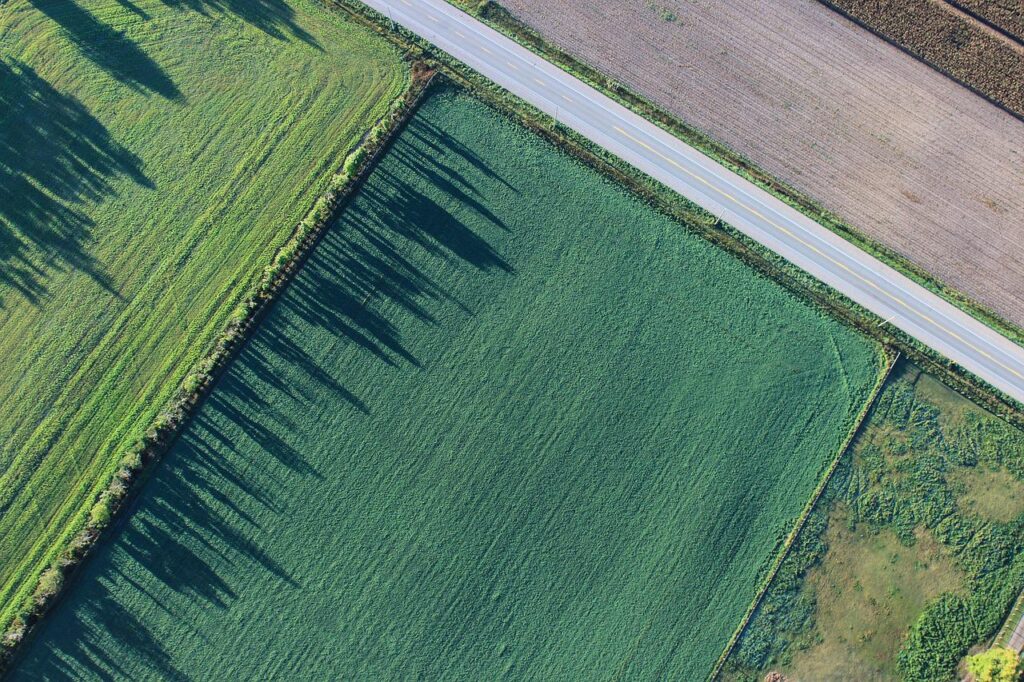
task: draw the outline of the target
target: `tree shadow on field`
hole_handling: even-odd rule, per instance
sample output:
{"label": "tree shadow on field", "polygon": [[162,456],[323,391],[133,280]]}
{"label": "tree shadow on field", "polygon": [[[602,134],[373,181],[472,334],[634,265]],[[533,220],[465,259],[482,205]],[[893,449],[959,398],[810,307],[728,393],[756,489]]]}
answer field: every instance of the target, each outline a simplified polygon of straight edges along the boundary
{"label": "tree shadow on field", "polygon": [[[88,565],[69,596],[47,620],[15,673],[29,679],[136,678],[142,670],[161,679],[189,679],[175,668],[170,652],[174,647],[157,628],[164,618],[145,615],[160,613],[189,628],[196,615],[191,608],[225,610],[238,598],[237,586],[228,580],[244,576],[247,581],[264,573],[275,578],[279,589],[302,589],[286,570],[260,546],[261,517],[285,513],[275,500],[278,490],[286,489],[287,482],[265,472],[253,476],[249,467],[264,469],[263,458],[269,454],[293,471],[312,476],[319,476],[287,443],[287,432],[270,427],[259,417],[241,417],[242,394],[257,388],[229,375],[189,426],[111,538]],[[247,430],[240,437],[237,425]]]}
{"label": "tree shadow on field", "polygon": [[[137,677],[141,668],[158,677],[180,678],[158,627],[184,628],[201,619],[200,612],[231,609],[243,589],[255,583],[301,596],[303,588],[268,548],[277,519],[305,513],[324,501],[306,495],[331,487],[305,484],[323,482],[324,474],[308,458],[307,444],[322,438],[322,414],[348,405],[353,419],[366,419],[372,409],[344,385],[355,363],[413,370],[421,365],[401,333],[429,334],[440,321],[442,308],[469,316],[473,313],[429,273],[451,266],[473,275],[514,273],[514,268],[481,236],[480,221],[460,221],[458,205],[484,218],[487,228],[509,230],[472,184],[449,160],[464,153],[415,118],[362,188],[350,207],[333,223],[305,265],[228,368],[111,539],[84,570],[78,583],[46,622],[19,670],[36,678],[51,675],[77,677],[84,671],[103,676]],[[387,382],[389,371],[373,374]],[[323,551],[345,551],[328,545]]]}
{"label": "tree shadow on field", "polygon": [[294,9],[283,0],[160,0],[167,6],[188,9],[207,16],[218,14],[230,14],[273,37],[282,40],[293,38],[320,49],[318,42],[296,22]]}
{"label": "tree shadow on field", "polygon": [[140,92],[152,92],[170,100],[180,100],[182,95],[176,86],[159,65],[135,43],[122,33],[95,18],[93,14],[79,6],[74,0],[28,0],[36,9],[60,26],[64,34],[80,53],[118,81]]}
{"label": "tree shadow on field", "polygon": [[[60,642],[58,647],[47,641],[45,654],[37,659],[27,654],[25,661],[30,670],[14,668],[10,679],[78,680],[83,679],[131,679],[139,671],[125,662],[143,659],[149,672],[165,680],[184,680],[189,679],[174,667],[170,654],[133,611],[122,604],[111,590],[111,581],[106,577],[91,581],[88,607],[69,612],[55,628],[48,621],[42,624],[43,632],[38,633],[39,639],[52,638]],[[111,635],[119,644],[115,649],[96,644]],[[117,569],[111,569],[110,573],[119,579],[130,581],[129,577]]]}
{"label": "tree shadow on field", "polygon": [[[423,140],[428,138],[439,148],[445,144],[443,138],[432,134],[420,120],[414,119],[388,152],[387,161],[373,171],[371,179],[361,188],[358,197],[318,245],[315,256],[289,288],[286,306],[304,320],[345,340],[390,366],[402,361],[418,367],[421,362],[406,348],[394,318],[397,309],[423,323],[437,324],[431,308],[443,300],[470,312],[452,295],[440,287],[420,262],[435,266],[444,261],[469,265],[476,270],[514,273],[514,269],[477,232],[444,207],[450,202],[468,207],[504,231],[510,229],[477,194],[472,182],[443,161],[443,156],[425,153]],[[427,184],[444,192],[444,206],[419,188]],[[404,166],[420,177],[414,182],[407,181],[391,167]],[[266,342],[279,352],[280,339],[288,334],[276,334]]]}
{"label": "tree shadow on field", "polygon": [[88,251],[93,221],[77,207],[85,202],[97,202],[113,194],[112,180],[125,175],[144,187],[154,187],[142,172],[141,161],[112,138],[106,128],[76,99],[59,92],[25,64],[0,59],[0,282],[18,291],[34,304],[47,295],[45,280],[51,270],[81,270],[114,294],[111,281]]}

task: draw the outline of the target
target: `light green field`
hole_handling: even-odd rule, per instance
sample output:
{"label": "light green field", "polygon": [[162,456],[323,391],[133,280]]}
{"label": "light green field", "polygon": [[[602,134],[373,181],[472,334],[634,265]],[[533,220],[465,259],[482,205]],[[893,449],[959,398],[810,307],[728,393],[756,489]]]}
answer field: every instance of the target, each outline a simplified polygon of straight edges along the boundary
{"label": "light green field", "polygon": [[133,445],[228,320],[243,291],[255,281],[348,152],[407,85],[407,70],[390,46],[306,1],[159,0],[11,0],[0,5],[0,473],[0,629],[34,586],[36,577],[76,530],[125,451]]}
{"label": "light green field", "polygon": [[698,679],[709,671],[757,590],[759,576],[843,440],[876,378],[880,361],[873,346],[623,192],[613,184],[467,96],[445,91],[425,103],[232,366],[143,492],[131,517],[98,554],[31,644],[14,678],[148,676],[217,679]]}

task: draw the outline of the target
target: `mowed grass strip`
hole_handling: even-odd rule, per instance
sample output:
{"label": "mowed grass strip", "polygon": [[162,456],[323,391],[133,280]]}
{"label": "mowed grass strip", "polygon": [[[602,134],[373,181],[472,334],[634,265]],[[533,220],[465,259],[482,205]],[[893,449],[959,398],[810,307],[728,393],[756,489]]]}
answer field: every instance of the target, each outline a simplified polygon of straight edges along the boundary
{"label": "mowed grass strip", "polygon": [[424,104],[248,343],[144,490],[127,522],[85,567],[80,579],[30,644],[15,679],[54,675],[234,679],[496,679],[697,679],[707,674],[756,591],[758,576],[844,438],[881,368],[875,347],[482,104],[455,91],[442,91]]}
{"label": "mowed grass strip", "polygon": [[38,575],[75,533],[118,464],[226,324],[245,290],[254,283],[353,146],[408,84],[407,70],[391,46],[305,0],[256,2],[12,0],[0,6],[0,566],[0,626],[6,624],[34,587]]}

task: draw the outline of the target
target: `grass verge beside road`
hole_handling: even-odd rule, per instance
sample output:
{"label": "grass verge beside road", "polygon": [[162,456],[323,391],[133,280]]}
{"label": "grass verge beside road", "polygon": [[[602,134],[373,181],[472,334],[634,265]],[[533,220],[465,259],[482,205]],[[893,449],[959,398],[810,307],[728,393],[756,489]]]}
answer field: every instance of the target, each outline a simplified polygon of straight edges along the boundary
{"label": "grass verge beside road", "polygon": [[[619,83],[546,41],[529,27],[521,23],[498,3],[491,0],[447,0],[539,55],[651,121],[721,164],[764,189],[850,242],[981,321],[1018,344],[1024,343],[1024,330],[968,298],[960,292],[944,285],[897,253],[866,237],[805,195],[766,173],[748,160],[663,110]],[[796,287],[811,293],[814,298],[886,345],[893,345],[929,370],[942,375],[960,391],[1016,423],[1024,424],[1024,415],[1019,404],[1005,396],[993,397],[993,389],[901,332],[878,327],[879,318],[845,298],[823,290],[820,284],[792,268],[762,247],[734,233],[726,241],[734,252],[751,254],[765,271],[773,271],[783,280],[797,282]],[[604,154],[604,159],[623,175],[635,179],[641,174]],[[689,203],[679,199],[665,199],[658,200],[671,211],[673,203]],[[574,144],[581,144],[578,137],[562,131],[566,137],[575,138]]]}

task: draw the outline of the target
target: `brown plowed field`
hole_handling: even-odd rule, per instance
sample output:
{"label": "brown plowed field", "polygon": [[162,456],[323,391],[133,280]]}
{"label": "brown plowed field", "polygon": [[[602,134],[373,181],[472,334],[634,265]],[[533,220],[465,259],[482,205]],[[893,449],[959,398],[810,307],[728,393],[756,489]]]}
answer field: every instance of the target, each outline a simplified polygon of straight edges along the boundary
{"label": "brown plowed field", "polygon": [[1024,123],[814,0],[661,0],[655,4],[630,0],[502,0],[505,7],[552,42],[598,68],[732,148],[833,211],[858,230],[898,252],[939,279],[1019,325],[1024,325]]}

